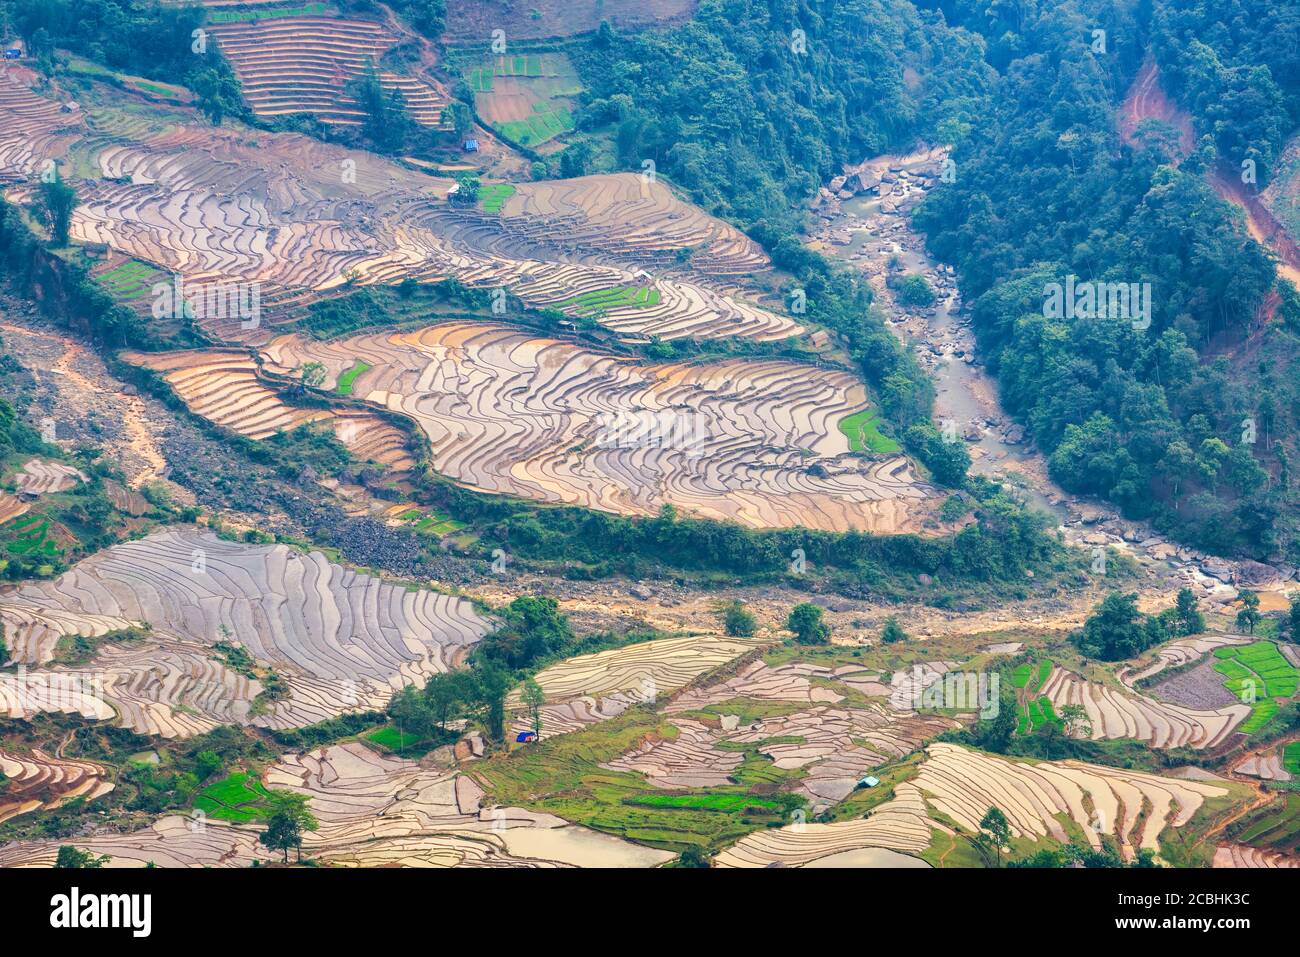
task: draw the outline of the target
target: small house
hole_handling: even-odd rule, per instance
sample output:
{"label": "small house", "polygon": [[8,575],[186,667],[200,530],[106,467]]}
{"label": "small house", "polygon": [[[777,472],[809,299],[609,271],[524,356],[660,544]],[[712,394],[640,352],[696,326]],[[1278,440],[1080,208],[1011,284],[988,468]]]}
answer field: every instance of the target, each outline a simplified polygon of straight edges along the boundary
{"label": "small house", "polygon": [[480,147],[478,139],[470,138],[463,141],[463,151],[467,153],[475,153],[479,152]]}
{"label": "small house", "polygon": [[4,50],[3,57],[6,60],[16,60],[22,58],[22,51],[20,47],[12,47]]}

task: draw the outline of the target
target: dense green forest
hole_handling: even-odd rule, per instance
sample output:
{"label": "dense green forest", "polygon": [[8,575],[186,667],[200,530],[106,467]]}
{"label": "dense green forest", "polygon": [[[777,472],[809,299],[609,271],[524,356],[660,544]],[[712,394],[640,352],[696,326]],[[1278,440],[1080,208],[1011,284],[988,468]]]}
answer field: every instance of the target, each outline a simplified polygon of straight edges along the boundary
{"label": "dense green forest", "polygon": [[[1088,0],[1046,3],[1014,25],[960,4],[950,12],[960,22],[990,37],[990,60],[1001,72],[988,97],[986,118],[955,144],[956,182],[933,193],[916,217],[937,256],[956,265],[984,356],[999,378],[1004,405],[1027,425],[1050,459],[1053,476],[1070,491],[1099,494],[1173,535],[1210,549],[1259,557],[1296,556],[1296,522],[1289,468],[1295,453],[1297,312],[1293,290],[1280,286],[1281,302],[1271,323],[1261,312],[1275,281],[1270,257],[1248,237],[1240,212],[1217,197],[1206,176],[1233,156],[1218,155],[1250,137],[1261,160],[1276,154],[1283,132],[1290,132],[1296,92],[1295,45],[1286,60],[1257,53],[1268,19],[1251,23],[1250,35],[1210,25],[1218,7],[1165,3],[1152,24],[1145,8]],[[1201,140],[1193,155],[1178,164],[1172,137],[1148,136],[1140,149],[1125,148],[1117,131],[1116,112],[1151,43],[1161,52],[1176,28],[1218,37],[1228,62],[1215,72],[1196,71],[1210,55],[1181,61],[1175,91],[1192,99]],[[1150,325],[1099,318],[1048,318],[1044,287],[1074,274],[1082,281],[1151,284]],[[1229,106],[1231,123],[1218,117],[1237,83],[1249,104]],[[1105,30],[1104,53],[1095,49],[1093,29]]]}

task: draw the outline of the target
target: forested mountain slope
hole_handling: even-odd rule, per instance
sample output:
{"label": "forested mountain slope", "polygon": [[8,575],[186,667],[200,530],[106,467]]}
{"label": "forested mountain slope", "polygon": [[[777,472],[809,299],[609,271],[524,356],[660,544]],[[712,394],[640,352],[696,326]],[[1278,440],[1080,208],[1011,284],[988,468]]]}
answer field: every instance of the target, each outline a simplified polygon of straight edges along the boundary
{"label": "forested mountain slope", "polygon": [[[956,182],[935,193],[916,217],[937,256],[957,265],[985,358],[999,377],[1004,405],[1027,424],[1050,459],[1054,477],[1070,491],[1102,495],[1118,503],[1130,517],[1151,519],[1160,529],[1207,549],[1262,557],[1295,556],[1296,510],[1290,484],[1298,410],[1296,336],[1300,323],[1294,288],[1277,280],[1268,253],[1248,235],[1242,211],[1217,197],[1209,176],[1236,173],[1243,159],[1254,157],[1263,175],[1294,123],[1297,88],[1293,14],[1274,4],[1238,4],[1224,26],[1208,4],[1157,3],[1154,18],[1144,6],[1070,0],[1043,4],[1014,22],[990,21],[981,8],[951,4],[946,13],[989,38],[989,58],[1001,74],[989,93],[986,116],[955,145]],[[1122,143],[1115,113],[1150,48],[1173,75],[1172,91],[1191,111],[1198,142],[1192,155],[1181,158],[1175,134],[1146,127],[1136,149]],[[1073,274],[1079,282],[1150,284],[1150,316],[1137,321],[1048,315],[1046,291]],[[1183,30],[1211,39],[1210,44],[1184,39]]]}

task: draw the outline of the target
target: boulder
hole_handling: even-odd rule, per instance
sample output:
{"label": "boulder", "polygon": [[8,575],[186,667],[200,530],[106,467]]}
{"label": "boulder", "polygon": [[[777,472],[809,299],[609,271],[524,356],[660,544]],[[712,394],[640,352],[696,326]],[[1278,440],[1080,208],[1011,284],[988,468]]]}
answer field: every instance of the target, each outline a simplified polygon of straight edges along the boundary
{"label": "boulder", "polygon": [[1237,564],[1236,573],[1238,582],[1250,585],[1263,585],[1277,582],[1281,577],[1277,569],[1272,566],[1253,560],[1244,560]]}
{"label": "boulder", "polygon": [[1199,567],[1203,574],[1230,585],[1234,580],[1234,571],[1232,563],[1220,558],[1211,557],[1202,561]]}

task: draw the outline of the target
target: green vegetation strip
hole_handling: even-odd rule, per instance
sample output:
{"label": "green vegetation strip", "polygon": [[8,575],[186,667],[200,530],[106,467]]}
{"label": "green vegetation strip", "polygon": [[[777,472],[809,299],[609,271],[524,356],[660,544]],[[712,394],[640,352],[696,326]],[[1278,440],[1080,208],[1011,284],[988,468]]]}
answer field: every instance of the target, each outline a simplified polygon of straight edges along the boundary
{"label": "green vegetation strip", "polygon": [[269,19],[305,16],[318,16],[326,14],[329,10],[328,4],[320,3],[313,3],[297,7],[226,11],[210,11],[208,15],[209,22],[217,23],[240,22],[250,22]]}

